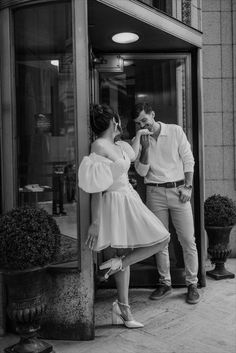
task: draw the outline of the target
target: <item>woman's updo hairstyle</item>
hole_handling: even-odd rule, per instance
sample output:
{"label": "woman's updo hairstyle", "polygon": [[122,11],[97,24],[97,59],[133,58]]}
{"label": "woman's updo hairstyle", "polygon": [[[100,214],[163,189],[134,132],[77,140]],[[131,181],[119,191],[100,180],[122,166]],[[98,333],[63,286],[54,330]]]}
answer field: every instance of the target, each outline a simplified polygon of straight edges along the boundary
{"label": "woman's updo hairstyle", "polygon": [[90,119],[91,127],[94,133],[98,136],[104,132],[109,128],[110,122],[114,118],[117,123],[119,123],[119,118],[118,114],[114,112],[114,111],[111,107],[106,104],[98,105],[100,104],[96,104],[91,106],[90,113]]}

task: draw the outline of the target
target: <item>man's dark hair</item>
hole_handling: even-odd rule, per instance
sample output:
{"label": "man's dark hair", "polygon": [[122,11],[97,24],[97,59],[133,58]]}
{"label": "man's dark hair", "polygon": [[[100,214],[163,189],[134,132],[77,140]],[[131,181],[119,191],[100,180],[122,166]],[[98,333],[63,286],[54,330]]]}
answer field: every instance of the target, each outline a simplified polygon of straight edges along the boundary
{"label": "man's dark hair", "polygon": [[132,116],[132,119],[137,119],[140,113],[144,110],[144,111],[146,114],[150,114],[153,110],[151,105],[147,102],[142,102],[144,103],[139,103],[135,105]]}

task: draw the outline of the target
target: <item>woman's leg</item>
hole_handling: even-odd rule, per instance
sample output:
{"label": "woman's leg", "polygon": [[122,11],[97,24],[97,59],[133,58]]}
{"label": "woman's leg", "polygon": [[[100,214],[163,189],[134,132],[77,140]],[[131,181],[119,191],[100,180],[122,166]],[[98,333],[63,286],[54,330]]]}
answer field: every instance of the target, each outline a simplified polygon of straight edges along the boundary
{"label": "woman's leg", "polygon": [[130,272],[130,266],[126,267],[124,271],[120,271],[114,274],[115,281],[116,283],[118,298],[118,300],[120,303],[129,304],[128,298],[129,290]]}
{"label": "woman's leg", "polygon": [[118,297],[118,301],[117,301],[113,303],[112,316],[112,323],[114,324],[118,324],[123,323],[126,327],[131,328],[140,328],[144,325],[134,319],[130,309],[129,302],[129,293],[130,271],[130,267],[128,266],[122,271],[120,271],[114,274],[117,289]]}
{"label": "woman's leg", "polygon": [[99,266],[101,270],[105,269],[109,269],[104,276],[107,279],[109,276],[114,274],[121,270],[122,272],[127,267],[131,265],[141,261],[163,250],[168,243],[169,241],[169,236],[168,238],[161,242],[156,244],[145,247],[135,248],[131,253],[130,251],[127,255],[120,257],[112,258]]}
{"label": "woman's leg", "polygon": [[126,267],[141,261],[163,250],[168,243],[169,242],[169,238],[167,238],[167,239],[161,242],[154,245],[149,246],[145,247],[135,248],[132,252],[125,256],[122,260],[122,268],[125,269]]}

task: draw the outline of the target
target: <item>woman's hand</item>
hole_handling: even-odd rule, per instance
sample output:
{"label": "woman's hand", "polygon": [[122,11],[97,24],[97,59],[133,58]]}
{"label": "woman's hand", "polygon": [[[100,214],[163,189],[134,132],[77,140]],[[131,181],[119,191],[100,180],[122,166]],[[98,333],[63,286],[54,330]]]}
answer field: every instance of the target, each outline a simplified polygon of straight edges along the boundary
{"label": "woman's hand", "polygon": [[93,223],[89,226],[87,239],[85,243],[90,249],[93,249],[97,242],[98,236],[98,225],[97,223]]}
{"label": "woman's hand", "polygon": [[152,132],[147,129],[140,129],[137,131],[137,136],[138,134],[140,138],[142,136],[145,135],[151,135],[154,133]]}
{"label": "woman's hand", "polygon": [[137,134],[138,134],[140,139],[140,143],[142,147],[142,149],[146,150],[147,149],[149,148],[150,144],[149,136],[153,134],[152,132],[151,132],[147,129],[141,129],[139,130],[138,130]]}
{"label": "woman's hand", "polygon": [[[132,146],[135,153],[134,161],[138,157],[140,150],[148,150],[149,144],[149,136],[153,134],[152,132],[151,132],[147,129],[141,129],[136,132],[136,136],[135,137],[132,141]],[[140,148],[140,144],[141,146],[143,148]]]}

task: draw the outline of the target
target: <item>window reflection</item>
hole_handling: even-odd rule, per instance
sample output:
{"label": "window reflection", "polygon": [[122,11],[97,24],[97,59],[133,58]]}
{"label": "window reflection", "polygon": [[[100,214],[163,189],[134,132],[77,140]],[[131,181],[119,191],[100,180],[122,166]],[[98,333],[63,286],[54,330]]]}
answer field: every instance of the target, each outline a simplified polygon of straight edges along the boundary
{"label": "window reflection", "polygon": [[176,123],[182,126],[186,130],[186,66],[185,59],[148,59],[148,55],[145,59],[124,59],[124,69],[120,72],[106,72],[104,66],[102,72],[99,72],[100,101],[111,105],[115,110],[119,112],[121,119],[124,140],[129,140],[135,136],[135,127],[131,117],[135,103],[146,101],[150,102],[156,114],[157,119],[166,123]]}
{"label": "window reflection", "polygon": [[71,19],[71,2],[62,2],[55,4],[39,5],[17,10],[14,14],[16,58],[16,88],[18,160],[19,205],[28,204],[44,208],[50,213],[54,215],[62,233],[73,237],[77,236],[76,215],[76,188],[74,98],[73,77],[73,58]]}
{"label": "window reflection", "polygon": [[[101,71],[98,66],[99,76],[99,101],[108,104],[118,111],[121,119],[122,129],[122,138],[130,143],[136,132],[136,127],[132,118],[133,108],[136,103],[145,101],[150,103],[156,114],[156,119],[168,124],[180,124],[186,131],[186,122],[187,110],[186,103],[187,99],[186,80],[186,60],[181,58],[167,59],[162,59],[157,57],[153,59],[148,58],[148,55],[142,59],[138,59],[131,55],[129,59],[124,59],[124,68],[118,72],[106,71],[104,64]],[[143,184],[143,180],[135,171],[132,163],[129,173],[130,181],[136,188],[143,200],[145,200],[145,188]]]}

